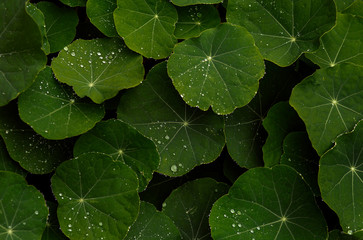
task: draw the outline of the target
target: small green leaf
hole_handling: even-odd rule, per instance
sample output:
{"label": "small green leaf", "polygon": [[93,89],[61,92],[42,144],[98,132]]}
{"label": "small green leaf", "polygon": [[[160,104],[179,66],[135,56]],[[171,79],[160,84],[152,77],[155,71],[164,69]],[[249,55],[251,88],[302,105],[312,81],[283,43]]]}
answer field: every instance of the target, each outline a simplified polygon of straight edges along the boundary
{"label": "small green leaf", "polygon": [[321,191],[321,195],[323,199],[337,214],[341,225],[344,231],[350,235],[358,231],[363,231],[363,204],[362,200],[363,198],[363,157],[362,153],[363,149],[363,124],[362,121],[358,123],[353,132],[341,136],[336,139],[336,146],[322,156],[320,161],[319,178],[319,184]]}
{"label": "small green leaf", "polygon": [[71,7],[78,7],[76,6],[85,7],[86,5],[86,1],[88,0],[60,0],[62,3],[67,5]]}
{"label": "small green leaf", "polygon": [[117,31],[124,40],[127,46],[132,50],[148,58],[160,59],[168,57],[177,41],[173,34],[175,29],[175,24],[177,21],[177,12],[173,5],[167,0],[118,0],[117,4],[117,8],[114,12],[114,18]]}
{"label": "small green leaf", "polygon": [[0,138],[0,171],[8,171],[12,172],[25,176],[26,174],[26,172],[20,167],[18,163],[12,160],[8,153],[4,142],[2,138]]}
{"label": "small green leaf", "polygon": [[293,89],[290,100],[290,105],[294,107],[305,124],[311,141],[318,154],[321,155],[332,146],[332,143],[339,134],[350,131],[359,120],[363,118],[363,104],[359,104],[363,102],[363,73],[362,68],[347,64],[340,64],[336,66],[337,67],[318,70],[311,76],[305,79]]}
{"label": "small green leaf", "polygon": [[252,37],[245,28],[226,23],[220,25],[216,28],[206,30],[197,38],[188,39],[176,45],[173,52],[168,61],[168,73],[172,80],[175,87],[181,95],[186,103],[191,106],[206,110],[211,106],[214,112],[218,114],[227,114],[232,112],[235,108],[244,106],[255,96],[258,88],[259,80],[264,74],[264,65],[263,60],[258,50],[255,45]]}
{"label": "small green leaf", "polygon": [[205,4],[214,4],[222,2],[224,0],[171,0],[172,3],[178,6],[186,6],[190,5]]}
{"label": "small green leaf", "polygon": [[94,25],[104,34],[109,37],[117,37],[118,35],[115,25],[113,15],[114,10],[117,8],[117,0],[88,0],[86,6],[87,15],[93,25]]}
{"label": "small green leaf", "polygon": [[210,222],[213,240],[226,239],[234,240],[249,239],[255,239],[304,240],[308,239],[315,240],[325,240],[327,237],[327,227],[323,216],[315,201],[314,197],[310,189],[296,171],[287,166],[277,165],[271,169],[269,168],[254,168],[241,175],[230,189],[228,194],[217,200],[212,209],[210,216]]}
{"label": "small green leaf", "polygon": [[138,181],[135,173],[126,165],[120,162],[113,161],[111,157],[103,154],[88,153],[62,163],[58,168],[52,178],[52,188],[59,204],[57,213],[61,229],[70,239],[105,239],[116,240],[123,239],[132,223],[136,220],[139,209],[139,198],[137,193]]}
{"label": "small green leaf", "polygon": [[101,103],[105,100],[114,97],[120,90],[138,85],[143,80],[144,70],[142,63],[142,57],[129,50],[120,39],[112,38],[85,40],[79,39],[75,41],[70,45],[64,48],[52,62],[52,68],[58,80],[72,86],[77,95],[81,97],[89,96],[95,103]]}
{"label": "small green leaf", "polygon": [[28,185],[23,177],[14,173],[4,171],[0,171],[0,235],[1,239],[11,240],[15,239],[28,240],[40,239],[45,228],[48,211],[42,194],[33,186]]}
{"label": "small green leaf", "polygon": [[154,171],[158,168],[160,160],[159,155],[153,142],[142,135],[133,128],[119,120],[112,119],[107,121],[98,123],[93,129],[79,138],[74,147],[74,156],[78,156],[84,153],[95,152],[104,153],[111,156],[114,161],[120,161],[131,167],[136,173],[139,179],[139,191],[144,190],[151,179]]}

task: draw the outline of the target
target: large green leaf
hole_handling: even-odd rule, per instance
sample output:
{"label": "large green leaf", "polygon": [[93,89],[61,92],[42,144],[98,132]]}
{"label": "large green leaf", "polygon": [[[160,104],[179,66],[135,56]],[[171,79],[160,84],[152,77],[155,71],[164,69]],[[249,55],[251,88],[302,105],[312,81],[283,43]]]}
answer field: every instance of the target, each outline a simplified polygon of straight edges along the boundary
{"label": "large green leaf", "polygon": [[304,52],[315,51],[319,46],[319,37],[335,25],[336,10],[335,5],[333,0],[302,0],[298,1],[292,0],[277,0],[273,1],[253,0],[229,0],[227,11],[227,20],[232,23],[238,24],[245,27],[253,36],[257,45],[265,59],[267,59],[281,66],[287,66],[291,64]]}
{"label": "large green leaf", "polygon": [[148,74],[145,83],[134,89],[132,89],[122,95],[118,109],[118,118],[129,123],[146,136],[155,142],[161,157],[161,162],[158,171],[164,174],[172,176],[179,176],[188,172],[195,166],[213,161],[219,156],[225,143],[223,131],[224,126],[223,119],[210,111],[204,112],[186,105],[175,90],[166,72],[166,63],[164,62],[155,66]]}
{"label": "large green leaf", "polygon": [[114,18],[117,32],[124,40],[127,46],[132,50],[139,53],[148,58],[161,59],[169,56],[174,46],[177,41],[173,34],[175,29],[175,24],[177,21],[177,12],[173,5],[167,0],[118,0],[117,4],[117,8],[114,12]]}
{"label": "large green leaf", "polygon": [[330,148],[335,138],[340,134],[352,130],[354,126],[359,120],[363,118],[363,88],[363,73],[362,68],[347,64],[340,64],[336,66],[337,67],[318,70],[311,76],[305,79],[294,88],[290,99],[290,103],[295,109],[304,122],[306,126],[308,134],[313,146],[320,156]]}
{"label": "large green leaf", "polygon": [[86,5],[86,1],[88,0],[59,0],[63,3],[71,7],[78,7],[76,6],[85,7]]}
{"label": "large green leaf", "polygon": [[178,6],[184,6],[200,4],[214,4],[222,2],[224,0],[171,0],[172,3]]}
{"label": "large green leaf", "polygon": [[183,239],[210,239],[210,230],[208,222],[208,219],[210,211],[214,202],[228,191],[228,186],[223,183],[219,183],[210,178],[202,178],[185,184],[173,191],[163,204],[163,212],[172,219],[180,231]]}
{"label": "large green leaf", "polygon": [[12,160],[8,153],[4,142],[2,138],[0,138],[0,170],[4,171],[8,171],[17,173],[21,175],[26,175],[26,173],[19,165],[19,164]]}
{"label": "large green leaf", "polygon": [[105,38],[103,39],[84,40],[80,39],[75,41],[70,45],[65,47],[52,62],[52,68],[58,80],[72,86],[77,95],[81,97],[88,96],[96,103],[100,103],[107,99],[114,97],[122,89],[133,87],[141,83],[144,73],[141,56],[129,50],[120,39],[112,38]]}
{"label": "large green leaf", "polygon": [[353,16],[349,14],[341,14],[337,13],[337,23],[335,27],[321,37],[320,42],[321,44],[319,48],[316,52],[306,54],[306,57],[311,60],[322,68],[333,67],[337,64],[345,62],[350,63],[363,67],[363,46],[362,42],[363,26],[363,18],[357,16]]}
{"label": "large green leaf", "polygon": [[337,229],[335,230],[334,230],[330,232],[329,231],[329,236],[328,240],[359,240],[359,238],[354,237],[356,236],[348,235],[346,234]]}
{"label": "large green leaf", "polygon": [[103,105],[98,105],[87,99],[81,99],[75,95],[70,87],[59,83],[54,77],[51,68],[48,67],[39,73],[34,84],[26,91],[20,95],[18,103],[19,113],[22,120],[27,123],[39,134],[48,139],[62,139],[82,134],[93,128],[96,123],[102,119],[105,113]]}
{"label": "large green leaf", "polygon": [[336,146],[321,157],[319,173],[319,184],[323,200],[336,212],[339,218],[341,226],[346,233],[351,234],[358,231],[363,231],[363,179],[363,124],[362,121],[358,123],[353,132],[341,136],[336,139]]}
{"label": "large green leaf", "polygon": [[[4,106],[13,99],[15,99],[19,94],[30,86],[38,72],[46,65],[46,57],[44,53],[41,49],[42,43],[42,39],[40,31],[37,25],[29,15],[25,12],[25,4],[26,0],[14,0],[10,1],[0,1],[0,29],[0,106]],[[26,27],[24,27],[24,23],[26,23]]]}
{"label": "large green leaf", "polygon": [[280,165],[271,168],[254,168],[241,175],[230,189],[228,194],[217,200],[212,209],[210,217],[210,222],[213,240],[226,239],[236,240],[245,239],[267,240],[271,239],[288,240],[294,239],[297,240],[325,240],[327,237],[327,227],[323,216],[315,201],[314,197],[310,189],[305,183],[298,173],[288,166]]}
{"label": "large green leaf", "polygon": [[74,147],[74,156],[78,156],[84,153],[91,152],[97,152],[104,153],[112,157],[113,161],[120,161],[131,167],[136,173],[139,179],[139,191],[144,190],[151,179],[153,172],[159,167],[160,158],[154,143],[142,135],[133,128],[119,120],[112,119],[107,121],[98,123],[93,129],[79,138]]}
{"label": "large green leaf", "polygon": [[188,39],[176,45],[173,52],[168,61],[168,74],[172,79],[175,87],[181,95],[186,103],[191,106],[206,110],[211,106],[214,112],[221,114],[227,114],[232,112],[235,108],[244,106],[254,97],[257,91],[259,82],[258,81],[264,74],[264,65],[263,60],[258,50],[255,45],[252,37],[245,28],[226,23],[220,25],[216,28],[206,30],[197,38]]}
{"label": "large green leaf", "polygon": [[88,0],[86,6],[87,15],[92,23],[93,24],[104,34],[109,37],[117,37],[118,35],[115,25],[113,15],[114,10],[117,8],[117,0]]}
{"label": "large green leaf", "polygon": [[45,201],[41,193],[33,186],[28,185],[23,177],[14,173],[4,171],[0,171],[0,239],[9,240],[29,240],[40,239],[45,228],[48,210],[45,204]]}
{"label": "large green leaf", "polygon": [[137,192],[138,184],[138,180],[135,173],[126,165],[120,162],[113,161],[111,157],[103,154],[88,153],[62,163],[57,169],[55,174],[52,178],[52,188],[59,204],[57,213],[61,229],[71,240],[76,239],[106,239],[115,240],[123,239],[129,228],[136,219],[139,209],[139,198]]}

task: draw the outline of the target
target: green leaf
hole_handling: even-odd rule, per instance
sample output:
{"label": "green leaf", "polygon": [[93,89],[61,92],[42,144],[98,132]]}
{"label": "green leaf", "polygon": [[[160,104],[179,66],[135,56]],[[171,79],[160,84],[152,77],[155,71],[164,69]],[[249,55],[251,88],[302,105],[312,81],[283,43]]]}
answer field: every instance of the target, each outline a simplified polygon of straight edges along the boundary
{"label": "green leaf", "polygon": [[359,238],[353,237],[355,236],[345,234],[339,230],[337,229],[334,230],[330,232],[329,231],[329,236],[328,240],[359,240]]}
{"label": "green leaf", "polygon": [[114,18],[117,32],[124,40],[127,46],[132,50],[148,58],[160,59],[168,57],[177,41],[173,34],[175,29],[175,24],[177,21],[177,12],[173,5],[167,0],[118,0],[117,4],[117,8],[114,12]]}
{"label": "green leaf", "polygon": [[[0,106],[4,106],[9,102],[17,97],[20,93],[28,88],[32,83],[36,75],[46,64],[46,57],[44,53],[41,49],[42,43],[42,39],[40,31],[37,25],[25,11],[25,0],[14,0],[10,1],[0,1],[0,15],[2,16],[0,20],[0,102]],[[26,23],[26,27],[24,29],[24,23]]]}
{"label": "green leaf", "polygon": [[130,90],[122,95],[118,109],[118,118],[130,124],[143,134],[153,140],[156,145],[160,155],[161,161],[158,172],[171,176],[180,176],[188,172],[193,168],[198,165],[211,162],[219,156],[225,143],[223,131],[224,126],[223,119],[210,111],[204,112],[186,105],[175,90],[166,72],[166,63],[164,62],[155,66],[148,74],[145,82],[138,87]]}
{"label": "green leaf", "polygon": [[319,46],[319,40],[320,36],[335,25],[336,10],[334,1],[330,0],[299,0],[301,1],[285,0],[268,1],[258,0],[229,0],[227,11],[227,20],[232,23],[244,26],[254,37],[256,44],[264,58],[273,62],[281,66],[287,66],[291,64],[304,52],[315,51]]}
{"label": "green leaf", "polygon": [[271,169],[269,168],[254,168],[241,175],[230,189],[228,194],[217,200],[212,209],[210,217],[210,222],[213,240],[226,239],[252,239],[307,240],[305,239],[324,240],[327,238],[327,227],[323,216],[315,201],[314,197],[310,189],[296,171],[287,166],[277,165]]}
{"label": "green leaf", "polygon": [[49,213],[45,230],[44,231],[41,240],[64,240],[68,239],[62,232],[60,229],[59,224],[57,217],[57,204],[53,202],[47,201],[47,205],[49,209]]}
{"label": "green leaf", "polygon": [[23,177],[14,173],[4,171],[0,171],[0,229],[0,235],[1,239],[11,240],[14,239],[29,240],[40,239],[45,228],[48,211],[42,194],[33,186],[28,185]]}
{"label": "green leaf", "polygon": [[20,95],[18,103],[19,113],[22,120],[27,123],[39,134],[48,139],[63,139],[82,134],[94,127],[97,122],[101,121],[105,113],[103,105],[96,105],[88,99],[81,99],[75,95],[70,87],[59,83],[54,77],[51,68],[48,67],[40,72],[34,83],[27,91]]}
{"label": "green leaf", "polygon": [[163,212],[172,219],[180,231],[183,239],[210,239],[210,230],[208,222],[208,219],[210,211],[214,202],[228,191],[228,185],[223,183],[219,183],[210,178],[202,178],[187,183],[173,191],[163,204]]}
{"label": "green leaf", "polygon": [[353,132],[337,137],[335,146],[321,157],[319,173],[319,184],[321,191],[321,195],[323,199],[337,214],[341,225],[344,231],[350,235],[355,232],[363,230],[363,203],[362,201],[363,197],[363,155],[361,154],[363,149],[363,124],[362,121],[358,123]]}
{"label": "green leaf", "polygon": [[86,6],[87,15],[93,25],[94,25],[104,34],[109,37],[118,37],[118,33],[117,33],[114,21],[113,14],[114,11],[117,7],[117,0],[88,0]]}
{"label": "green leaf", "polygon": [[131,227],[125,239],[126,240],[132,240],[136,239],[141,240],[164,240],[162,239],[171,240],[179,240],[181,239],[179,231],[171,219],[161,212],[157,211],[153,205],[149,203],[145,202],[141,202],[140,207],[140,211],[137,219],[135,223]]}
{"label": "green leaf", "polygon": [[335,139],[339,134],[352,130],[354,126],[363,116],[363,105],[359,103],[363,102],[363,73],[362,68],[347,64],[340,64],[336,66],[337,67],[318,70],[311,76],[306,78],[294,88],[290,100],[290,105],[294,107],[305,124],[311,141],[313,146],[320,156],[330,148]]}
{"label": "green leaf", "polygon": [[353,4],[356,0],[335,0],[336,7],[338,12],[341,12],[346,9]]}
{"label": "green leaf", "polygon": [[52,188],[59,204],[57,212],[61,230],[71,239],[106,239],[115,240],[123,239],[132,223],[136,220],[139,209],[139,198],[137,193],[138,181],[135,173],[126,165],[120,162],[113,161],[111,157],[103,154],[88,153],[62,163],[57,169],[55,174],[52,178]]}
{"label": "green leaf", "polygon": [[86,1],[88,0],[60,0],[62,3],[67,5],[71,7],[78,7],[76,6],[85,7],[86,5]]}
{"label": "green leaf", "polygon": [[26,174],[26,172],[20,167],[18,163],[12,160],[8,153],[4,142],[2,138],[0,138],[0,171],[8,171],[12,172],[25,176]]}
{"label": "green leaf", "polygon": [[341,14],[337,13],[337,23],[335,27],[321,37],[320,42],[321,44],[319,48],[316,52],[306,54],[306,57],[312,61],[317,64],[322,68],[333,67],[336,65],[344,62],[353,64],[359,66],[363,67],[363,46],[362,42],[363,26],[363,18],[346,14]]}
{"label": "green leaf", "polygon": [[168,61],[168,73],[172,80],[175,87],[181,95],[186,103],[191,106],[206,110],[211,106],[214,112],[218,114],[227,114],[232,112],[235,108],[245,106],[255,95],[258,88],[258,81],[264,74],[264,65],[263,60],[258,50],[255,45],[252,37],[245,28],[226,23],[220,25],[216,28],[206,30],[197,38],[188,39],[176,45],[173,52]]}
{"label": "green leaf", "polygon": [[112,119],[107,121],[98,123],[95,128],[80,137],[77,141],[74,147],[74,156],[78,156],[84,153],[95,152],[104,153],[110,156],[115,161],[120,161],[131,167],[136,173],[139,179],[139,191],[144,190],[151,179],[152,179],[153,173],[159,166],[160,158],[154,143],[142,135],[133,128],[119,120]]}
{"label": "green leaf", "polygon": [[350,5],[347,9],[346,9],[341,13],[354,15],[358,16],[363,17],[363,1],[361,0],[357,0],[355,1],[354,2],[354,3]]}
{"label": "green leaf", "polygon": [[181,39],[185,39],[193,37],[198,37],[201,33],[203,31],[210,28],[216,27],[221,21],[218,11],[214,6],[210,5],[196,5],[194,6],[184,7],[180,7],[176,8],[178,13],[178,21],[175,28],[174,34],[176,38]]}
{"label": "green leaf", "polygon": [[75,41],[70,45],[64,48],[52,62],[52,68],[58,80],[72,86],[77,95],[81,97],[89,96],[95,103],[101,103],[105,100],[114,97],[120,90],[138,85],[143,80],[144,70],[141,56],[132,52],[125,46],[121,40],[116,38],[110,39],[101,39],[85,40],[79,39]]}
{"label": "green leaf", "polygon": [[172,3],[178,6],[184,6],[200,4],[214,4],[222,2],[224,0],[171,0]]}
{"label": "green leaf", "polygon": [[271,167],[279,163],[282,152],[283,154],[282,147],[284,138],[291,132],[294,131],[304,130],[304,124],[296,113],[293,108],[291,108],[288,102],[280,102],[271,107],[266,117],[263,121],[263,125],[268,134],[266,141],[262,148],[263,152],[263,159],[266,167]]}

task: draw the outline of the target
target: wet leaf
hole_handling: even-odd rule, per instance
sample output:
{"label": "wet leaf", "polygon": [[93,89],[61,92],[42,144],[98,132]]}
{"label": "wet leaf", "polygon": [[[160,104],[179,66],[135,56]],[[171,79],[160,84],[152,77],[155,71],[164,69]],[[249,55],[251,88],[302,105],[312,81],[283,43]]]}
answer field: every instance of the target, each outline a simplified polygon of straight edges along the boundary
{"label": "wet leaf", "polygon": [[109,37],[117,37],[118,35],[115,25],[113,15],[114,10],[117,8],[117,0],[88,0],[86,5],[87,15],[92,23],[94,25],[104,34]]}

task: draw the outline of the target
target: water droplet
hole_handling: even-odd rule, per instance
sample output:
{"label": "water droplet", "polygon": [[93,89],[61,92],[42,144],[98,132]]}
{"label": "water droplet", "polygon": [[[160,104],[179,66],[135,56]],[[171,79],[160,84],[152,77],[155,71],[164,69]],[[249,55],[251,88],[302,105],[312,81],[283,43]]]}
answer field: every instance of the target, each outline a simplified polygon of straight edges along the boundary
{"label": "water droplet", "polygon": [[75,56],[76,55],[74,51],[73,53],[72,51],[71,56]]}
{"label": "water droplet", "polygon": [[167,134],[165,137],[166,140],[169,140],[170,138]]}
{"label": "water droplet", "polygon": [[230,211],[232,214],[236,212],[234,211],[236,210],[232,209]]}
{"label": "water droplet", "polygon": [[40,213],[37,211],[35,211],[35,215],[38,215]]}
{"label": "water droplet", "polygon": [[176,171],[177,173],[177,166],[176,165],[172,165],[170,169],[171,169],[171,171],[175,173]]}

